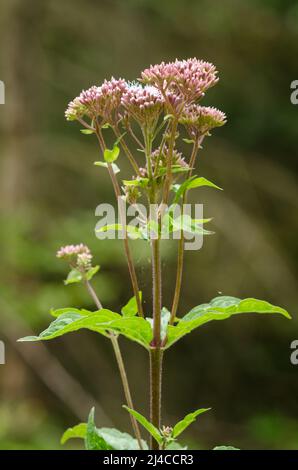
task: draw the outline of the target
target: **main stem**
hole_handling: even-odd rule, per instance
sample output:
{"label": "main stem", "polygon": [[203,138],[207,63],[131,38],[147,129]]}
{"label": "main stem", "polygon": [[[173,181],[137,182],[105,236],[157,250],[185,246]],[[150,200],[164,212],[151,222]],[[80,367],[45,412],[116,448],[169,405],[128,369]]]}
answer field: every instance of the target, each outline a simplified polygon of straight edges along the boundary
{"label": "main stem", "polygon": [[[163,351],[161,347],[161,269],[160,246],[160,238],[152,240],[152,261],[153,283],[153,338],[152,347],[150,350],[150,419],[152,424],[159,429],[160,428],[161,412],[161,396],[162,374],[162,361]],[[159,443],[151,436],[151,448],[154,450],[159,450]]]}
{"label": "main stem", "polygon": [[[161,398],[162,376],[162,368],[163,350],[159,347],[155,348],[151,348],[150,351],[150,420],[153,425],[158,429],[160,428],[161,410]],[[151,436],[151,446],[150,446],[152,450],[159,450],[159,445],[157,441]]]}

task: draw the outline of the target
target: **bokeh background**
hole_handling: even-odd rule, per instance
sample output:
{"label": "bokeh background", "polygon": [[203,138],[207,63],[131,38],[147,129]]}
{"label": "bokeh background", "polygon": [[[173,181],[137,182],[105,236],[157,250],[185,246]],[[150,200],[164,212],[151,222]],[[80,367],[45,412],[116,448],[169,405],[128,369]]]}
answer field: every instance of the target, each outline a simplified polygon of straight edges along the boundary
{"label": "bokeh background", "polygon": [[[60,449],[59,438],[65,428],[85,419],[91,406],[96,405],[97,426],[111,425],[130,432],[129,421],[121,406],[124,401],[110,342],[90,332],[80,332],[43,344],[17,344],[16,338],[42,330],[50,322],[49,309],[67,306],[92,308],[89,298],[79,285],[63,287],[66,268],[54,255],[60,244],[84,242],[89,244],[102,268],[94,284],[104,304],[117,311],[131,295],[121,241],[99,241],[94,237],[95,207],[101,202],[112,201],[113,193],[105,171],[92,165],[98,158],[98,149],[93,137],[80,134],[79,127],[63,120],[66,104],[83,89],[112,75],[133,79],[151,63],[195,56],[215,63],[220,71],[220,83],[206,95],[204,104],[217,106],[228,114],[228,124],[206,141],[200,162],[200,173],[225,188],[224,193],[207,189],[193,194],[194,201],[204,202],[205,216],[212,216],[215,235],[206,239],[202,251],[187,253],[180,315],[219,294],[263,298],[288,309],[294,315],[291,322],[283,318],[249,315],[222,322],[210,323],[178,343],[166,356],[163,402],[163,423],[172,424],[191,410],[209,405],[213,409],[189,429],[182,440],[194,448],[210,448],[218,444],[231,444],[244,449],[298,449],[298,367],[290,363],[290,342],[297,338],[297,228],[297,109],[290,101],[290,83],[298,77],[298,2],[289,0],[215,0],[211,1],[153,0],[63,0],[2,0],[0,7],[0,78],[6,84],[6,104],[0,106],[1,206],[1,262],[0,339],[6,343],[6,365],[0,365],[0,448],[5,449]],[[121,340],[133,390],[136,409],[148,415],[147,355],[139,346]],[[141,285],[150,311],[150,266],[148,251],[143,243],[136,242],[133,250]],[[170,244],[164,251],[164,305],[170,305],[175,281],[175,248]]]}

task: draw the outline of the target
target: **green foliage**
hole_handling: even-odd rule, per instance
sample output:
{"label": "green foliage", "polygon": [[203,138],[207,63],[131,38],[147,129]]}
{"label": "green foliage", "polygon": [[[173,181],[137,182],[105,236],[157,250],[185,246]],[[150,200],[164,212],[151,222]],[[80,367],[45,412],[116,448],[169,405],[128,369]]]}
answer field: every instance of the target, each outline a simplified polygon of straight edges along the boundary
{"label": "green foliage", "polygon": [[89,282],[92,279],[95,274],[99,271],[100,267],[98,264],[97,266],[95,266],[89,269],[86,274],[86,278]]}
{"label": "green foliage", "polygon": [[[95,166],[99,166],[104,168],[108,168],[108,164],[107,162],[98,161],[94,162],[94,164]],[[114,163],[112,163],[112,168],[115,174],[119,173],[120,171],[119,167]]]}
{"label": "green foliage", "polygon": [[101,227],[97,229],[96,230],[97,233],[101,233],[111,231],[117,231],[122,232],[125,230],[129,237],[133,239],[144,239],[143,231],[139,228],[135,226],[131,225],[128,225],[124,226],[121,224],[116,223],[118,224],[109,224]]}
{"label": "green foliage", "polygon": [[[51,323],[47,329],[42,332],[39,336],[29,336],[18,340],[21,341],[31,341],[48,340],[56,338],[70,332],[77,331],[81,329],[86,329],[108,336],[110,331],[121,334],[127,338],[137,342],[148,349],[152,338],[152,329],[149,323],[144,319],[140,317],[124,317],[107,309],[103,309],[93,312],[85,310],[69,309],[62,309],[63,313],[59,314],[58,318]],[[55,311],[51,311],[52,315],[56,316]]]}
{"label": "green foliage", "polygon": [[[136,298],[134,295],[127,303],[126,305],[122,307],[121,311],[122,315],[126,317],[130,317],[135,316],[138,312],[138,308]],[[140,300],[142,300],[142,293],[140,290],[139,293]]]}
{"label": "green foliage", "polygon": [[182,450],[183,448],[178,443],[174,442],[179,435],[192,423],[196,420],[196,417],[205,412],[210,410],[212,408],[205,408],[196,410],[196,411],[185,416],[185,418],[177,423],[174,427],[170,435],[165,437],[163,433],[159,430],[142,415],[138,412],[129,408],[125,405],[122,406],[135,418],[149,433],[158,443],[161,447],[165,445],[167,449],[173,448]]}
{"label": "green foliage", "polygon": [[131,415],[135,417],[138,422],[143,426],[156,441],[161,445],[163,441],[163,437],[158,429],[151,423],[142,415],[136,411],[131,409],[125,405],[123,405],[123,409],[124,407]]}
{"label": "green foliage", "polygon": [[203,304],[193,308],[190,312],[181,319],[175,326],[169,325],[168,330],[168,340],[166,346],[168,348],[181,338],[196,328],[204,324],[213,320],[223,320],[237,314],[250,313],[271,314],[276,313],[290,319],[291,318],[288,312],[284,309],[280,307],[272,305],[268,302],[251,298],[242,300],[234,297],[224,296],[214,298],[210,303]]}
{"label": "green foliage", "polygon": [[227,451],[234,450],[240,450],[240,449],[230,446],[217,446],[212,450],[229,450]]}
{"label": "green foliage", "polygon": [[89,135],[94,134],[95,131],[91,129],[81,129],[80,132],[85,135]]}
{"label": "green foliage", "polygon": [[81,423],[72,427],[67,429],[63,434],[61,438],[61,443],[62,445],[66,443],[69,439],[75,438],[79,438],[84,439],[86,435],[87,431],[87,424],[85,423]]}
{"label": "green foliage", "polygon": [[[88,418],[88,423],[81,423],[73,427],[66,430],[61,439],[61,444],[65,444],[69,439],[76,438],[84,439],[86,448],[88,450],[139,450],[139,446],[137,440],[133,438],[130,434],[121,432],[119,430],[112,428],[97,428],[95,424],[94,413],[94,408],[92,408]],[[142,440],[143,449],[148,449],[148,446],[146,442]]]}
{"label": "green foliage", "polygon": [[118,157],[120,152],[120,148],[116,145],[114,145],[112,149],[105,149],[104,152],[104,160],[108,163],[112,163],[117,160]]}
{"label": "green foliage", "polygon": [[176,192],[173,203],[177,203],[184,194],[184,193],[190,189],[206,186],[214,188],[219,190],[223,190],[221,188],[212,182],[207,179],[203,177],[198,177],[194,176],[189,178],[180,185],[177,184],[172,187],[175,192]]}
{"label": "green foliage", "polygon": [[69,273],[65,281],[64,282],[65,285],[81,282],[81,281],[83,278],[82,273],[76,269],[72,269]]}
{"label": "green foliage", "polygon": [[199,409],[185,416],[185,418],[177,423],[174,427],[173,429],[172,436],[173,438],[177,438],[188,426],[196,420],[197,416],[198,416],[203,413],[210,410],[212,408],[202,408],[204,409]]}
{"label": "green foliage", "polygon": [[85,446],[87,450],[113,450],[111,446],[104,440],[98,432],[96,426],[95,427],[94,414],[94,408],[92,408],[89,415],[88,420],[86,431],[85,440]]}

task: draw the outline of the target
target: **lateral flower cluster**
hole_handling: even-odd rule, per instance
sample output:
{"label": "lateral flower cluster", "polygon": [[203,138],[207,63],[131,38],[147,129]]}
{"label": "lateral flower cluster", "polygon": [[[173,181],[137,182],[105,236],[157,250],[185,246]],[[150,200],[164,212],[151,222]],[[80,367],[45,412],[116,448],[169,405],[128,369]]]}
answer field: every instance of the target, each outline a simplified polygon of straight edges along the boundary
{"label": "lateral flower cluster", "polygon": [[93,256],[90,250],[86,245],[82,244],[75,245],[67,245],[60,248],[57,252],[56,257],[65,260],[73,267],[75,267],[80,270],[87,271],[92,268],[92,260]]}

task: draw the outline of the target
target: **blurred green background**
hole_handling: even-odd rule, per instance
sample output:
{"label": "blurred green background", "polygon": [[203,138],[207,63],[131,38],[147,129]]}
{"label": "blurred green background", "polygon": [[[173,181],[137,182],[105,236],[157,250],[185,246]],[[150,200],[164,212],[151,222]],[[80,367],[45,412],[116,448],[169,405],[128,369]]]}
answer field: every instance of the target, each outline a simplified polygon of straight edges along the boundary
{"label": "blurred green background", "polygon": [[[59,438],[65,428],[85,419],[91,406],[96,405],[97,426],[112,425],[130,432],[129,421],[121,406],[124,401],[110,342],[90,332],[80,332],[43,344],[16,344],[16,338],[42,330],[50,321],[50,307],[78,306],[93,307],[81,286],[62,286],[66,268],[54,255],[60,244],[84,242],[89,244],[102,268],[94,284],[104,304],[117,311],[131,295],[121,241],[99,241],[94,237],[95,208],[99,203],[113,200],[112,188],[103,170],[92,165],[99,158],[96,141],[80,134],[78,125],[67,123],[64,118],[65,106],[79,91],[114,75],[133,80],[151,63],[195,56],[215,63],[220,73],[220,83],[206,95],[204,104],[217,106],[228,114],[228,124],[206,141],[200,162],[200,173],[226,189],[222,193],[206,189],[193,195],[193,200],[203,202],[205,215],[214,217],[213,225],[216,235],[205,239],[203,250],[187,253],[180,314],[222,292],[226,295],[263,298],[287,308],[294,317],[291,322],[279,317],[245,316],[224,322],[212,322],[188,336],[166,355],[163,403],[163,423],[172,424],[188,412],[199,407],[212,406],[212,411],[205,415],[185,433],[184,440],[194,448],[210,448],[218,444],[231,444],[244,449],[298,449],[298,367],[290,364],[290,342],[298,338],[296,313],[297,299],[297,119],[298,108],[290,103],[290,83],[298,77],[298,2],[289,0],[215,0],[211,1],[153,0],[63,0],[2,0],[0,7],[0,78],[6,84],[6,104],[0,106],[1,198],[1,262],[0,339],[6,343],[6,365],[0,365],[0,448],[60,449]],[[136,409],[148,415],[147,355],[139,346],[121,340],[133,390]],[[150,311],[150,266],[145,245],[138,242],[132,245],[140,282]],[[164,254],[164,305],[170,305],[175,281],[175,249],[170,243]]]}

